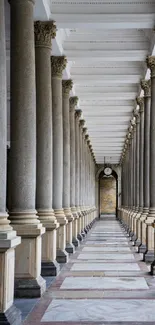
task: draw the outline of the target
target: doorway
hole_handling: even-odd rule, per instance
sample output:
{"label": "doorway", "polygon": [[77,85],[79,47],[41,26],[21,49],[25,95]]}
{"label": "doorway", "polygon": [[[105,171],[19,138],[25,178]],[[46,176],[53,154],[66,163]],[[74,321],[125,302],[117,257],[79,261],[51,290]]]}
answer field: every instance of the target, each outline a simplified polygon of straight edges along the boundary
{"label": "doorway", "polygon": [[117,180],[117,175],[113,170],[111,174],[111,175],[108,176],[103,173],[102,171],[99,177],[99,199],[100,215],[116,215],[117,209],[117,204],[118,198],[117,191],[118,193],[117,187],[118,189]]}

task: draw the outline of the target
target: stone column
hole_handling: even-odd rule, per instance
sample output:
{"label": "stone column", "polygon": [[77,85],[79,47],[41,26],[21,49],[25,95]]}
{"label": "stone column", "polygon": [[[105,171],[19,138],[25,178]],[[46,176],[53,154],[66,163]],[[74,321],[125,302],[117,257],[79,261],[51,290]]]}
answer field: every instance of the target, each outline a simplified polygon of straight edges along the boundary
{"label": "stone column", "polygon": [[75,108],[78,102],[78,97],[74,96],[75,97],[70,97],[70,200],[71,210],[74,218],[73,225],[73,243],[76,248],[79,244],[79,242],[77,238],[78,232],[78,227],[77,229],[79,215],[78,214],[75,205],[75,181],[76,183],[75,174]]}
{"label": "stone column", "polygon": [[73,233],[73,222],[74,218],[70,207],[70,127],[69,98],[69,94],[72,88],[73,84],[72,80],[63,80],[62,83],[62,91],[63,97],[62,101],[63,115],[63,205],[64,211],[66,218],[68,221],[68,223],[66,227],[66,250],[69,254],[74,252],[74,247],[72,243]]}
{"label": "stone column", "polygon": [[36,193],[36,104],[35,81],[35,62],[34,39],[34,32],[33,11],[34,1],[30,0],[10,0],[11,10],[11,138],[10,161],[10,184],[9,188],[10,192],[10,218],[13,227],[22,238],[21,245],[17,247],[16,251],[15,280],[15,293],[16,297],[38,297],[44,292],[46,287],[44,279],[40,276],[41,270],[41,235],[46,231],[40,222],[35,209]]}
{"label": "stone column", "polygon": [[132,213],[133,203],[133,125],[131,124],[129,128],[130,140],[130,163],[129,170],[130,168],[129,182],[129,186],[130,190],[129,188],[130,202],[130,208],[128,214],[128,228],[127,230],[129,234],[131,230],[131,223],[130,214]]}
{"label": "stone column", "polygon": [[140,121],[139,128],[139,155],[138,153],[139,159],[139,165],[137,161],[137,165],[139,177],[139,194],[138,192],[139,198],[139,209],[135,219],[136,219],[136,229],[137,237],[136,244],[137,246],[141,245],[141,233],[140,235],[141,225],[140,219],[143,209],[143,162],[144,144],[144,100],[142,97],[138,97],[137,99],[137,103],[139,106],[139,117]]}
{"label": "stone column", "polygon": [[6,51],[5,28],[5,19],[4,0],[0,1],[0,81],[0,132],[0,196],[0,324],[21,324],[21,317],[20,313],[13,304],[14,294],[14,277],[15,255],[15,247],[21,243],[20,237],[16,237],[16,231],[13,230],[8,219],[8,215],[6,211],[6,184],[7,162],[7,155],[6,157],[7,149],[7,93],[6,70]]}
{"label": "stone column", "polygon": [[86,226],[86,218],[87,214],[86,201],[86,144],[85,137],[87,132],[87,128],[85,126],[83,129],[82,139],[83,141],[83,214],[84,212],[83,226],[84,232],[87,233]]}
{"label": "stone column", "polygon": [[80,119],[82,112],[81,110],[76,110],[75,115],[75,180],[76,178],[75,185],[75,194],[76,192],[75,199],[75,204],[77,212],[79,216],[78,221],[78,232],[77,239],[81,241],[83,237],[82,238],[81,231],[81,220],[82,214],[80,208],[80,127],[79,125]]}
{"label": "stone column", "polygon": [[150,80],[142,80],[141,85],[141,86],[144,91],[144,142],[143,163],[143,177],[144,179],[143,184],[144,202],[143,207],[143,211],[140,219],[141,225],[141,245],[139,248],[139,252],[141,253],[145,253],[147,249],[146,248],[146,239],[147,241],[146,234],[146,228],[147,226],[145,222],[146,219],[149,211],[150,197],[150,185],[149,187],[150,179],[150,106],[151,98],[150,87],[151,83]]}
{"label": "stone column", "polygon": [[43,22],[37,21],[34,26],[35,36],[35,47],[36,69],[36,102],[37,124],[37,162],[36,185],[36,207],[40,221],[46,229],[46,231],[42,238],[42,275],[46,276],[51,275],[57,275],[58,264],[56,261],[56,230],[58,226],[52,207],[52,182],[53,184],[52,165],[53,160],[52,157],[52,107],[51,84],[51,65],[50,61],[51,51],[51,39],[55,37],[56,33],[56,25],[52,22]]}
{"label": "stone column", "polygon": [[135,147],[134,156],[134,170],[135,174],[134,181],[134,194],[135,198],[134,203],[134,212],[132,217],[133,219],[133,233],[132,240],[135,242],[137,238],[137,225],[136,218],[139,208],[139,146],[140,128],[140,123],[139,110],[137,109],[134,110],[134,115],[136,120],[135,137],[135,144],[134,149]]}
{"label": "stone column", "polygon": [[149,151],[150,157],[150,184],[149,182],[150,188],[150,201],[149,212],[147,216],[147,218],[145,222],[147,225],[147,252],[144,257],[145,261],[153,261],[152,265],[151,266],[151,270],[152,274],[155,274],[155,270],[154,251],[154,230],[152,227],[152,223],[154,223],[155,217],[155,56],[153,56],[147,58],[147,64],[151,71],[151,95],[150,116],[150,153]]}
{"label": "stone column", "polygon": [[130,215],[130,226],[131,232],[130,230],[129,237],[130,235],[131,239],[134,234],[134,229],[133,220],[134,222],[133,216],[135,212],[135,160],[136,144],[136,127],[135,118],[134,116],[131,122],[131,123],[133,127],[133,131],[132,135],[133,133],[132,146],[132,178],[133,182],[132,183],[133,187],[132,194],[133,192],[132,201],[132,209]]}
{"label": "stone column", "polygon": [[65,215],[62,204],[63,204],[63,124],[62,101],[62,73],[66,66],[67,61],[65,56],[59,57],[51,56],[52,80],[52,100],[53,122],[53,206],[56,218],[60,226],[57,231],[57,261],[60,263],[66,263],[68,259],[68,255],[65,250],[66,246],[66,225],[68,222]]}
{"label": "stone column", "polygon": [[80,119],[80,208],[82,216],[81,217],[81,231],[82,237],[85,237],[84,226],[84,214],[83,197],[84,197],[83,188],[84,171],[84,163],[83,146],[83,129],[85,122],[86,121],[82,119],[81,121]]}

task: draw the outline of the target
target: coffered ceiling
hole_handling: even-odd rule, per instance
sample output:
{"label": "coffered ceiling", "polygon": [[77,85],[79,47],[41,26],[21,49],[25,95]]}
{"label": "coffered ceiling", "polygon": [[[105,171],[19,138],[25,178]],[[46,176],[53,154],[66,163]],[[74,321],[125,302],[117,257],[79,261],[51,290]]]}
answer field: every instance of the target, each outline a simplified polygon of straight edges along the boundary
{"label": "coffered ceiling", "polygon": [[36,0],[34,16],[34,19],[49,20],[55,20],[58,29],[57,36],[52,45],[54,55],[66,55],[68,60],[68,65],[63,78],[73,78],[74,84],[73,95],[79,96],[79,106],[82,111],[86,124],[95,155],[97,163],[103,163],[105,158],[107,162],[118,163],[120,158],[133,110],[136,104],[135,99],[140,93],[140,89],[139,84],[141,79],[148,75],[145,63],[146,56],[153,54],[155,41],[153,29],[155,25],[155,0],[149,0],[67,0]]}

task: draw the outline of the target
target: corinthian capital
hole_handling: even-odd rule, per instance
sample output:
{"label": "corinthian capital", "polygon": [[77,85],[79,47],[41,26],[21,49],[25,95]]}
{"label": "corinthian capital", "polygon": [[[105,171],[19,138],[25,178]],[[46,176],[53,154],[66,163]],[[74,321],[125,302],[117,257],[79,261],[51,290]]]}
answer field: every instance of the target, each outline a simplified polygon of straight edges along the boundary
{"label": "corinthian capital", "polygon": [[136,99],[137,103],[139,106],[139,111],[140,113],[144,111],[144,98],[142,97],[137,97]]}
{"label": "corinthian capital", "polygon": [[151,77],[155,77],[155,56],[148,56],[146,60],[148,68],[151,70]]}
{"label": "corinthian capital", "polygon": [[83,118],[81,121],[80,119],[80,124],[81,128],[83,128],[85,124],[85,120]]}
{"label": "corinthian capital", "polygon": [[87,132],[87,128],[85,126],[83,129],[84,138]]}
{"label": "corinthian capital", "polygon": [[79,119],[81,118],[82,114],[82,110],[79,109],[75,111],[75,117]]}
{"label": "corinthian capital", "polygon": [[72,96],[74,97],[70,97],[69,102],[70,100],[70,107],[71,109],[75,109],[75,105],[76,107],[78,103],[78,97],[76,96]]}
{"label": "corinthian capital", "polygon": [[144,91],[144,96],[146,97],[150,97],[151,95],[151,80],[141,80],[141,87]]}
{"label": "corinthian capital", "polygon": [[45,22],[40,21],[36,21],[34,24],[35,43],[35,46],[38,47],[46,47],[51,48],[51,39],[56,37],[56,27],[55,22],[51,21]]}
{"label": "corinthian capital", "polygon": [[135,119],[136,124],[140,122],[139,113],[139,111],[136,107],[133,112]]}
{"label": "corinthian capital", "polygon": [[51,56],[51,65],[52,75],[55,76],[60,77],[61,79],[63,71],[66,67],[67,63],[67,58],[64,56]]}
{"label": "corinthian capital", "polygon": [[64,95],[69,95],[69,93],[72,89],[73,85],[73,81],[70,79],[68,80],[62,80],[62,90]]}

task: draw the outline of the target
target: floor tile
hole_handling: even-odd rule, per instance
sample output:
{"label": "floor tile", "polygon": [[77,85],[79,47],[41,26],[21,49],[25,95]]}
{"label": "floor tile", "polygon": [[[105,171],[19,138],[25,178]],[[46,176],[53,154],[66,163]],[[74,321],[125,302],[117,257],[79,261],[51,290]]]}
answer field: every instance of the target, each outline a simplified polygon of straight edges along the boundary
{"label": "floor tile", "polygon": [[74,263],[71,269],[73,271],[91,270],[96,271],[98,270],[101,271],[111,270],[126,271],[132,270],[137,271],[141,270],[140,269],[137,263],[120,263],[116,264],[110,263],[86,263],[88,264],[82,263]]}
{"label": "floor tile", "polygon": [[120,300],[112,299],[108,299],[100,300],[102,299],[90,300],[84,299],[78,300],[74,299],[70,300],[60,299],[54,299],[49,306],[44,315],[42,319],[43,322],[50,321],[84,321],[122,321],[120,322],[127,321],[155,321],[155,300],[149,300],[141,299],[139,300],[135,299],[131,300],[126,299]]}
{"label": "floor tile", "polygon": [[99,253],[93,254],[89,253],[89,255],[84,253],[78,256],[78,259],[85,260],[85,259],[88,260],[86,259],[93,260],[91,259],[96,260],[98,259],[99,260],[105,259],[104,260],[108,259],[106,260],[113,260],[111,259],[118,260],[134,260],[134,258],[133,254],[118,254],[120,253],[112,254],[113,253],[109,254],[105,253],[106,254],[100,254],[102,253],[98,254]]}
{"label": "floor tile", "polygon": [[148,289],[148,285],[143,277],[136,278],[136,277],[99,277],[67,277],[63,282],[60,288],[61,289],[127,289],[131,290],[138,289]]}

